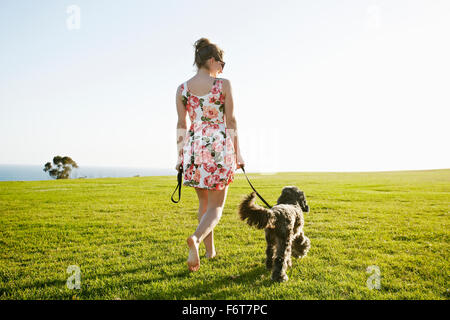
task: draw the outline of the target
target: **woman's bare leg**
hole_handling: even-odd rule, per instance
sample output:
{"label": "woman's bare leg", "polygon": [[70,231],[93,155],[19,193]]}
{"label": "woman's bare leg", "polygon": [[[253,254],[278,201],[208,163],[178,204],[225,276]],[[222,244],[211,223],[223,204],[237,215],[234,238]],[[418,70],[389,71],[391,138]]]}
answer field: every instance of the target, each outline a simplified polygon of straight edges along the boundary
{"label": "woman's bare leg", "polygon": [[205,238],[214,228],[220,220],[225,202],[228,189],[229,186],[225,186],[224,190],[208,190],[208,204],[206,212],[201,219],[199,224],[194,234],[187,239],[187,241],[189,248],[189,257],[187,262],[190,270],[194,271],[198,270],[200,264],[200,260],[198,250],[199,245]]}
{"label": "woman's bare leg", "polygon": [[[207,258],[214,258],[216,254],[214,243],[214,232],[213,230],[204,238],[203,242],[205,246],[206,252],[206,254],[205,254]],[[207,210],[205,209],[198,217],[198,222],[200,223],[202,218],[206,212]]]}
{"label": "woman's bare leg", "polygon": [[222,190],[208,190],[208,204],[206,213],[203,216],[194,234],[199,244],[204,239],[214,228],[220,220],[225,202],[228,189],[228,185]]}
{"label": "woman's bare leg", "polygon": [[[202,217],[203,217],[207,210],[208,202],[208,191],[207,189],[195,188],[196,191],[198,196],[199,201],[198,222],[200,223]],[[214,244],[214,235],[212,230],[204,239],[203,242],[205,244],[206,252],[206,257],[209,258],[213,258],[216,254]]]}

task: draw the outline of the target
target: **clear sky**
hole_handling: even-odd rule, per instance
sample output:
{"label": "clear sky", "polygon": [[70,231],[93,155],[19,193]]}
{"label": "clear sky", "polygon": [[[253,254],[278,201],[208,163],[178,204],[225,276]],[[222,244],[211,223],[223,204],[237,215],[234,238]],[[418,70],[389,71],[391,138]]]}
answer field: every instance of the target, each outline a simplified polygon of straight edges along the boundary
{"label": "clear sky", "polygon": [[[231,80],[241,149],[248,172],[307,171],[369,171],[449,168],[450,48],[450,1],[376,0],[266,1],[151,1],[1,0],[0,8],[0,164],[43,164],[57,155],[72,157],[79,165],[130,166],[174,168],[176,163],[176,115],[175,95],[177,86],[194,75],[194,41],[205,36],[224,50],[225,70],[219,76]],[[79,8],[80,19],[76,21],[76,12],[67,10],[72,4]]]}

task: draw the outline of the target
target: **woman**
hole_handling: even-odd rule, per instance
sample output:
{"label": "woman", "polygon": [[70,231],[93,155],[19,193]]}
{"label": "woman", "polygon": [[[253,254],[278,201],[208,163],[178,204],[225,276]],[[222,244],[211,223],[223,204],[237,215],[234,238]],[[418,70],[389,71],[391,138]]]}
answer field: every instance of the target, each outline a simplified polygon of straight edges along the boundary
{"label": "woman", "polygon": [[[199,245],[203,240],[205,245],[207,258],[213,258],[216,254],[213,236],[213,230],[221,218],[229,184],[234,181],[234,174],[236,170],[244,166],[238,143],[236,121],[233,111],[233,103],[230,80],[222,78],[217,78],[218,73],[222,73],[225,62],[223,62],[223,50],[204,37],[195,42],[195,63],[197,67],[197,74],[179,86],[176,95],[176,103],[178,116],[177,131],[177,140],[178,158],[176,170],[184,170],[184,181],[183,185],[195,187],[199,201],[198,226],[194,233],[187,240],[189,254],[187,262],[189,270],[196,271],[200,268]],[[186,126],[186,116],[187,112],[191,121],[189,131]]]}

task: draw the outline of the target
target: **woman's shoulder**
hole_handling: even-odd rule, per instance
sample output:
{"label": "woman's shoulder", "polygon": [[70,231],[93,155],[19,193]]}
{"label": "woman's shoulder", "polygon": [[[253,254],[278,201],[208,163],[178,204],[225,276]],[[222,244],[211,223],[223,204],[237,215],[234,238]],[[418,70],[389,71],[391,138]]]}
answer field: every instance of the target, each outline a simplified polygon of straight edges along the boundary
{"label": "woman's shoulder", "polygon": [[222,84],[222,88],[224,92],[228,92],[231,87],[231,83],[229,79],[223,78],[217,78],[220,79]]}
{"label": "woman's shoulder", "polygon": [[185,91],[183,90],[187,90],[188,82],[192,80],[195,77],[193,77],[189,78],[190,79],[184,81],[180,84],[179,85],[177,89],[177,93],[179,91],[181,93]]}
{"label": "woman's shoulder", "polygon": [[186,88],[186,85],[187,81],[183,81],[185,82],[180,83],[177,88],[177,93],[182,94]]}
{"label": "woman's shoulder", "polygon": [[223,87],[225,88],[230,87],[231,83],[230,85],[230,80],[225,78],[216,78],[220,81],[221,81]]}

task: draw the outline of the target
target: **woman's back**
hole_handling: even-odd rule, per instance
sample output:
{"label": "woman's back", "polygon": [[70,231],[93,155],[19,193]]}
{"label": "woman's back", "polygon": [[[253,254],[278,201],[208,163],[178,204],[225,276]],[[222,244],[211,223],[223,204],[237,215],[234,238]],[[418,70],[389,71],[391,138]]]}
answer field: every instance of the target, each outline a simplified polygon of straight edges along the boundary
{"label": "woman's back", "polygon": [[199,77],[195,76],[190,79],[186,81],[191,93],[198,96],[203,96],[210,92],[215,80],[220,78],[214,78],[206,79],[202,77]]}

